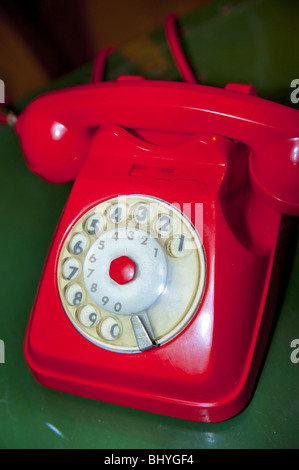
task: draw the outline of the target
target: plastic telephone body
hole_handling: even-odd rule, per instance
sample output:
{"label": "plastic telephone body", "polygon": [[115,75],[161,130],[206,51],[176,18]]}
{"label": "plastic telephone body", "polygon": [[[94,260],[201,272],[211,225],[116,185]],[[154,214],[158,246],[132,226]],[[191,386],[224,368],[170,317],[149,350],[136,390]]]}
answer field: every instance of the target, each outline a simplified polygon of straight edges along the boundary
{"label": "plastic telephone body", "polygon": [[[74,88],[44,96],[32,103],[20,118],[17,127],[29,167],[47,180],[59,182],[77,177],[52,243],[27,331],[25,346],[26,358],[36,378],[46,386],[91,398],[195,421],[212,422],[228,419],[244,408],[252,394],[272,323],[279,257],[282,252],[277,249],[282,233],[282,212],[299,215],[297,131],[299,122],[298,112],[239,92],[182,84],[127,81]],[[126,207],[126,216],[121,222],[120,211]]]}

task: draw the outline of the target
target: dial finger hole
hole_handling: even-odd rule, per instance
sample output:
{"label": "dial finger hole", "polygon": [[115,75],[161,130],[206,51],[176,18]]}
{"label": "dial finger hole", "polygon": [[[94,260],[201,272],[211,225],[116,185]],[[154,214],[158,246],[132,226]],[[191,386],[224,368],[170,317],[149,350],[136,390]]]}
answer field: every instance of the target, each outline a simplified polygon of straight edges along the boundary
{"label": "dial finger hole", "polygon": [[192,243],[190,239],[188,238],[183,234],[175,236],[168,241],[167,246],[168,253],[172,256],[176,258],[181,258],[187,256],[192,248]]}
{"label": "dial finger hole", "polygon": [[105,318],[100,322],[100,323],[97,330],[99,335],[104,339],[108,341],[113,341],[119,338],[121,334],[122,330],[120,322],[115,319],[116,318],[110,316]]}
{"label": "dial finger hole", "polygon": [[104,223],[104,217],[98,214],[94,214],[88,218],[85,223],[84,226],[85,231],[90,235],[96,235],[103,229]]}
{"label": "dial finger hole", "polygon": [[77,319],[79,320],[80,324],[84,326],[85,327],[90,328],[95,326],[98,324],[100,317],[98,311],[92,305],[88,304],[81,308],[76,312]]}
{"label": "dial finger hole", "polygon": [[70,280],[74,280],[78,275],[81,270],[81,266],[79,261],[75,258],[74,257],[66,259],[63,263],[62,272],[64,278],[70,281]]}
{"label": "dial finger hole", "polygon": [[75,255],[79,255],[85,251],[88,245],[88,240],[86,236],[82,233],[76,233],[71,239],[69,245],[69,250]]}
{"label": "dial finger hole", "polygon": [[117,203],[112,205],[108,208],[107,213],[109,219],[113,224],[117,225],[126,220],[126,218],[127,208],[125,204],[121,203]]}
{"label": "dial finger hole", "polygon": [[150,205],[145,203],[139,202],[141,203],[134,204],[133,208],[132,209],[132,216],[134,220],[137,224],[145,224],[150,220],[150,216],[151,210]]}
{"label": "dial finger hole", "polygon": [[69,305],[74,306],[76,306],[81,305],[84,300],[85,295],[84,291],[80,285],[81,284],[75,283],[74,284],[68,285],[65,292],[65,296],[67,301]]}
{"label": "dial finger hole", "polygon": [[173,222],[173,217],[169,214],[160,214],[156,220],[155,225],[155,230],[158,235],[164,238],[170,236],[173,230],[174,220]]}

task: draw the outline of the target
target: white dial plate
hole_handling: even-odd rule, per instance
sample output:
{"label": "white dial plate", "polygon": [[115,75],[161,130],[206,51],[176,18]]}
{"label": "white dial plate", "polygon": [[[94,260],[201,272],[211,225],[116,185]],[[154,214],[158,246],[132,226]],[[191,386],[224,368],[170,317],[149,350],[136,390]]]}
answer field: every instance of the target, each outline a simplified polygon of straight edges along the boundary
{"label": "white dial plate", "polygon": [[166,202],[149,196],[131,195],[111,199],[99,204],[84,214],[71,229],[63,245],[59,259],[57,275],[60,298],[65,311],[71,321],[81,334],[100,347],[120,352],[138,352],[161,345],[175,337],[189,322],[197,310],[204,291],[206,272],[206,264],[204,252],[200,238],[190,221],[177,208]]}
{"label": "white dial plate", "polygon": [[[167,284],[167,261],[163,249],[155,238],[151,238],[145,231],[135,228],[122,227],[117,230],[113,229],[100,235],[87,252],[83,269],[83,278],[86,289],[93,301],[100,306],[105,306],[105,310],[123,315],[129,315],[138,313],[147,309],[155,302],[165,289]],[[118,284],[109,276],[109,269],[112,261],[125,255],[135,263],[137,270],[133,280],[123,285]]]}

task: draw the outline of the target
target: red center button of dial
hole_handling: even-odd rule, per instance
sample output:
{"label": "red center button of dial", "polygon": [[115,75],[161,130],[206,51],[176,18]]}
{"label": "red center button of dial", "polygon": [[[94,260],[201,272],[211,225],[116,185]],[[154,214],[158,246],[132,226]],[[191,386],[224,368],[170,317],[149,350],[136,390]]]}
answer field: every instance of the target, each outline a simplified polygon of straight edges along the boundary
{"label": "red center button of dial", "polygon": [[121,285],[125,284],[133,280],[135,276],[136,270],[136,265],[131,259],[126,256],[122,256],[117,258],[112,261],[110,265],[109,274],[112,280]]}

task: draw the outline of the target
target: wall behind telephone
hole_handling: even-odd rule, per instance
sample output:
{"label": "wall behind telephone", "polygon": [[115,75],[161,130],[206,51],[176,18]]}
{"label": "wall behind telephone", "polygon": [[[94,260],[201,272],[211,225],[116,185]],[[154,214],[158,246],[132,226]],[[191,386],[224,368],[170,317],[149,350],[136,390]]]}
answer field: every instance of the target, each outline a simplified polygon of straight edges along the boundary
{"label": "wall behind telephone", "polygon": [[117,47],[140,36],[145,35],[158,28],[162,27],[166,16],[170,11],[180,16],[210,1],[208,0],[165,0],[161,1],[157,0],[87,0],[83,2],[79,0],[29,0],[25,2],[18,0],[2,0],[0,8],[0,76],[6,84],[6,95],[8,99],[14,101],[44,86],[49,82],[93,60],[95,54],[102,46],[111,45]]}

